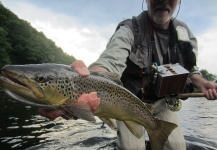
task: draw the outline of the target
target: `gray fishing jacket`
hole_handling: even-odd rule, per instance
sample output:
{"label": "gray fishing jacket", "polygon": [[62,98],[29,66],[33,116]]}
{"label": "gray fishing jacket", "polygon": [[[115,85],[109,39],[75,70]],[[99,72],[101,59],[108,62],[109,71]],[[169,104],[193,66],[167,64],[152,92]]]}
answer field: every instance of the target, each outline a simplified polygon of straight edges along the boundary
{"label": "gray fishing jacket", "polygon": [[[194,36],[187,26],[187,25],[180,21],[176,20],[171,23],[174,29],[181,26],[181,32],[176,30],[176,38],[175,44],[178,54],[171,56],[169,48],[170,44],[169,42],[170,40],[171,34],[164,33],[153,28],[151,35],[148,33],[150,30],[148,26],[147,12],[143,12],[138,16],[136,17],[139,26],[143,28],[139,27],[139,30],[143,30],[135,33],[133,26],[125,23],[120,23],[116,31],[111,38],[107,45],[106,49],[100,56],[97,61],[90,65],[93,66],[100,66],[105,68],[112,72],[119,74],[122,78],[122,82],[124,82],[125,87],[137,95],[143,85],[142,81],[143,79],[142,73],[147,72],[151,64],[155,61],[152,53],[152,51],[150,55],[150,46],[149,41],[154,40],[155,49],[158,51],[159,58],[158,61],[159,65],[167,63],[179,63],[185,67],[190,72],[189,76],[196,73],[199,73],[199,69],[196,66],[197,44],[196,38]],[[180,51],[186,51],[186,45],[191,53],[189,58],[179,58]],[[188,60],[192,59],[196,59],[191,64],[189,68],[188,64]],[[180,35],[178,36],[179,33],[187,34],[187,39],[185,35]],[[170,59],[174,56],[178,57],[174,60]],[[145,24],[146,27],[144,27],[140,24]],[[130,83],[125,84],[125,81],[130,82]],[[182,32],[183,30],[188,32]],[[181,52],[181,57],[183,54]]]}

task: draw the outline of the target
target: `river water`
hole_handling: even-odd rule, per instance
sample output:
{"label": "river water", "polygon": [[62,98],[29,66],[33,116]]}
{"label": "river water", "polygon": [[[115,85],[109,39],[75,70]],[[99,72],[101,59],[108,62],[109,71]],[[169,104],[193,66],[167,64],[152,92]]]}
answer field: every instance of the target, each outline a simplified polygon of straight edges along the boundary
{"label": "river water", "polygon": [[[38,115],[36,108],[15,102],[17,101],[12,100],[5,95],[3,91],[0,91],[0,107],[1,105],[0,114],[0,148],[5,150],[10,149],[14,150],[23,149],[33,150],[38,149],[48,149],[57,150],[55,149],[89,150],[102,149],[111,150],[115,149],[116,139],[116,133],[106,126],[101,128],[102,122],[98,120],[94,123],[89,122],[82,120],[65,120],[61,118],[57,118],[55,121],[51,121]],[[181,110],[178,112],[180,117],[182,127],[189,150],[210,150],[217,149],[217,101],[208,101],[203,98],[192,98],[182,102],[183,106]]]}

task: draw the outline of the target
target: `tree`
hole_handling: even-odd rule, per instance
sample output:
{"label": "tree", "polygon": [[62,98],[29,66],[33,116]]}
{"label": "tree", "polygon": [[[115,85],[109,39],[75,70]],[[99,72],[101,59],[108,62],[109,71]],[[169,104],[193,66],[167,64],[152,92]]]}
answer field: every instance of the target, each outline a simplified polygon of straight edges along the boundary
{"label": "tree", "polygon": [[209,73],[206,69],[204,69],[200,70],[201,73],[204,78],[210,81],[216,81],[217,79],[217,75]]}
{"label": "tree", "polygon": [[54,42],[46,37],[42,32],[39,32],[30,25],[27,21],[20,19],[8,9],[7,9],[2,5],[0,3],[0,59],[1,59],[0,63],[0,67],[6,64],[25,64],[48,63],[56,63],[69,64],[71,63],[76,59],[72,56],[67,55],[69,54],[64,53],[62,49],[56,46]]}
{"label": "tree", "polygon": [[0,46],[1,44],[0,49],[0,68],[7,64],[10,64],[11,62],[10,58],[7,52],[7,50],[11,49],[10,43],[7,42],[7,37],[6,39],[7,35],[7,33],[1,26],[0,29]]}

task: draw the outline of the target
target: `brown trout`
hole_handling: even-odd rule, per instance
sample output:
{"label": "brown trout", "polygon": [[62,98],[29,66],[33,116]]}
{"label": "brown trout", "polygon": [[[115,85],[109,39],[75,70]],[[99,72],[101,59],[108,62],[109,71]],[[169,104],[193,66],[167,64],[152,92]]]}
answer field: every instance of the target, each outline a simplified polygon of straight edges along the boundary
{"label": "brown trout", "polygon": [[[13,98],[30,105],[41,107],[50,107],[55,108],[60,107],[65,108],[74,115],[85,120],[94,121],[94,116],[97,116],[105,120],[116,119],[124,122],[128,128],[137,138],[141,138],[143,131],[142,125],[144,126],[148,134],[153,150],[158,150],[163,149],[164,144],[172,131],[178,125],[165,121],[159,120],[153,116],[144,103],[128,90],[123,87],[117,75],[112,73],[107,73],[91,72],[89,76],[83,77],[78,74],[69,66],[58,64],[32,64],[28,65],[8,65],[2,68],[2,73],[3,75],[0,79],[0,86],[4,88],[6,93]],[[97,107],[94,111],[88,105],[88,103],[80,103],[77,99],[84,93],[89,93],[91,92],[97,92],[97,96],[99,100]]]}

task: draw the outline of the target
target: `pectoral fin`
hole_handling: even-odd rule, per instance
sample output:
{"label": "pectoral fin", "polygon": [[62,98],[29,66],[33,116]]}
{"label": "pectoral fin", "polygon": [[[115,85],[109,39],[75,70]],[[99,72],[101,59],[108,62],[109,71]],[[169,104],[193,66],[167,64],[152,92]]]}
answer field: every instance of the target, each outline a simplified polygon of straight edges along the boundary
{"label": "pectoral fin", "polygon": [[78,102],[74,104],[73,104],[70,106],[65,107],[65,110],[72,113],[75,116],[81,119],[83,119],[89,121],[95,122],[96,121],[92,112],[89,106],[86,102]]}
{"label": "pectoral fin", "polygon": [[127,127],[131,132],[133,135],[140,139],[144,133],[145,131],[143,126],[135,122],[131,121],[124,121],[124,122]]}

